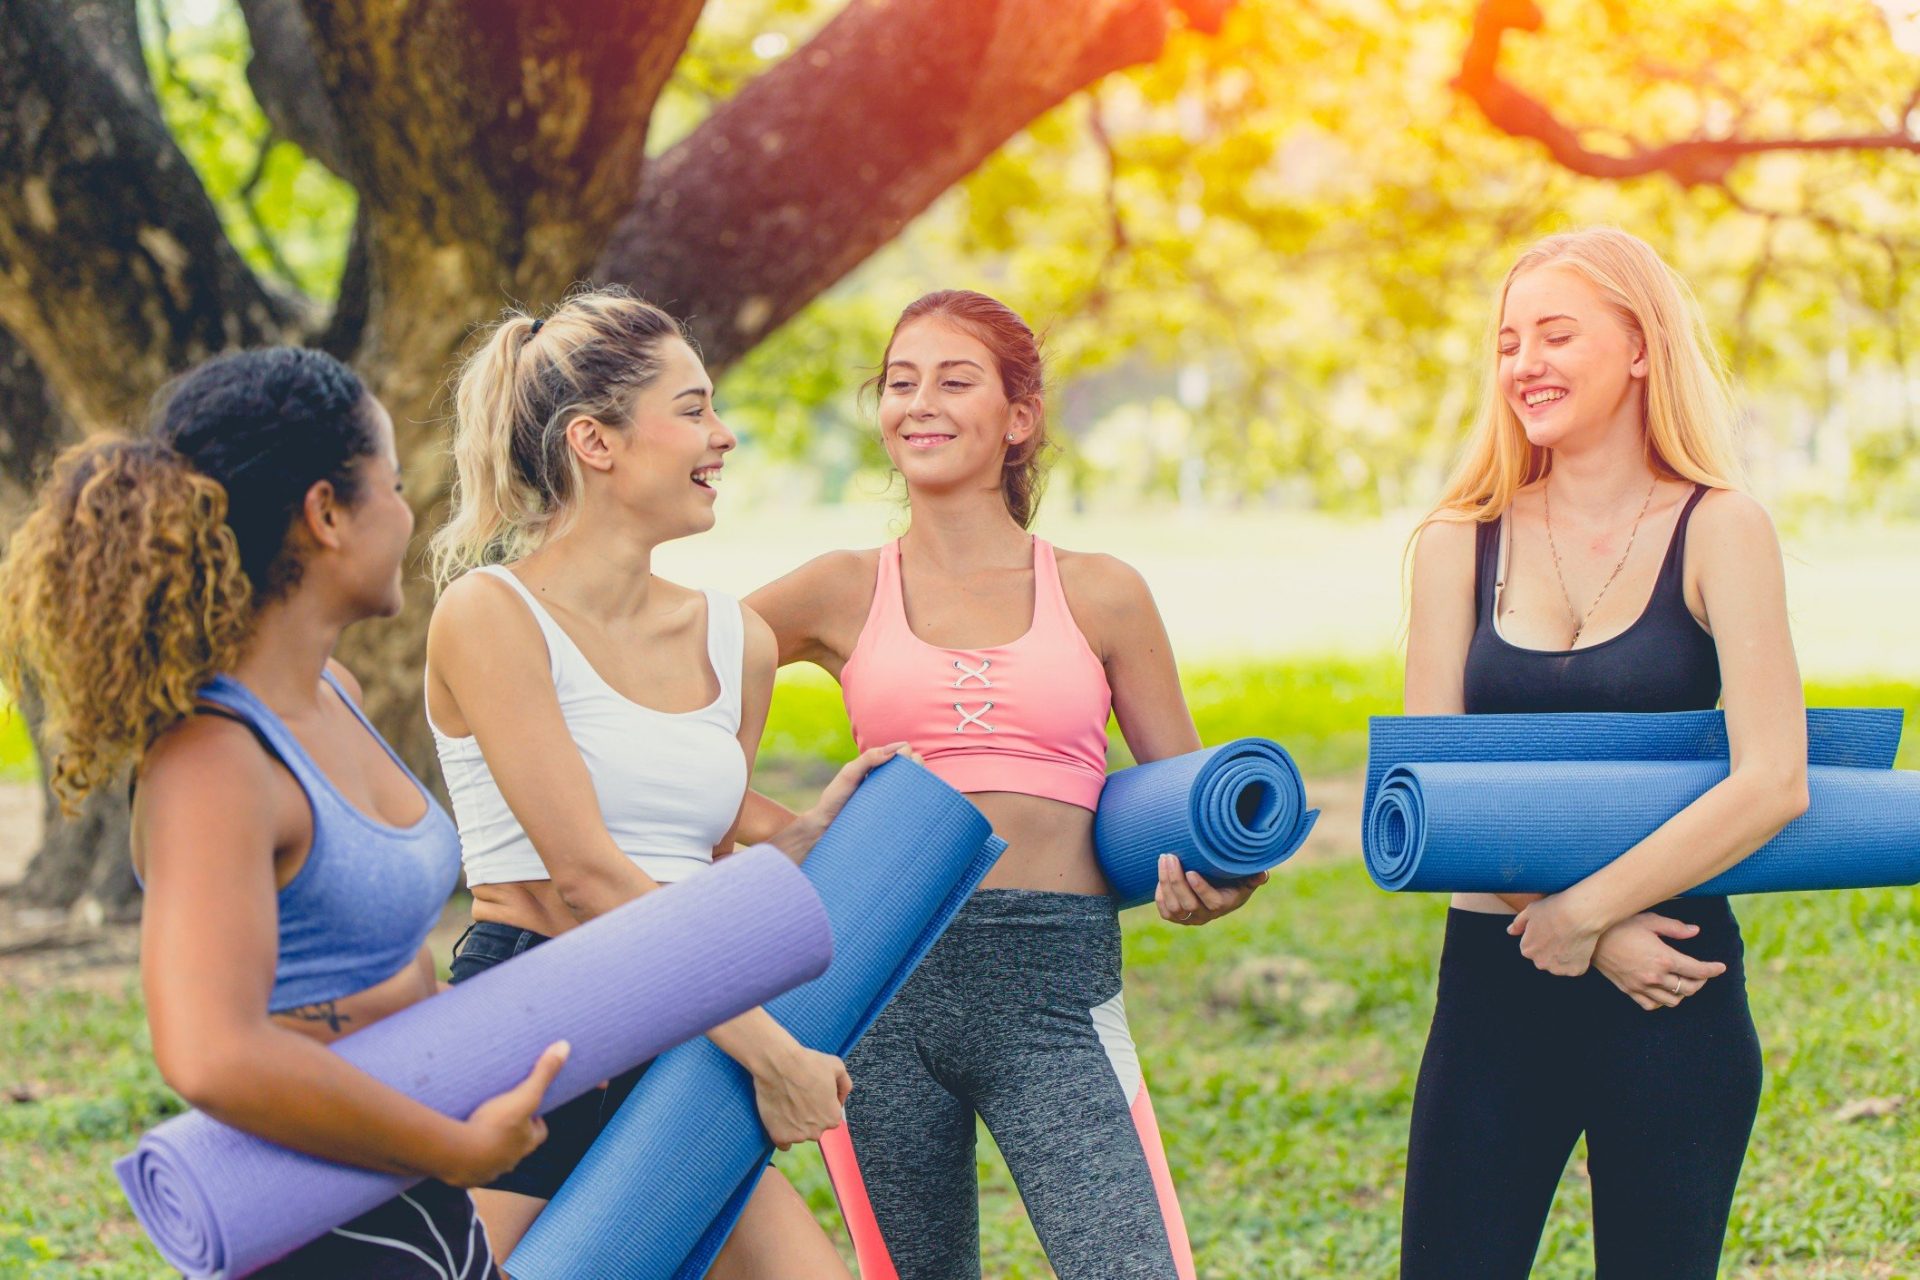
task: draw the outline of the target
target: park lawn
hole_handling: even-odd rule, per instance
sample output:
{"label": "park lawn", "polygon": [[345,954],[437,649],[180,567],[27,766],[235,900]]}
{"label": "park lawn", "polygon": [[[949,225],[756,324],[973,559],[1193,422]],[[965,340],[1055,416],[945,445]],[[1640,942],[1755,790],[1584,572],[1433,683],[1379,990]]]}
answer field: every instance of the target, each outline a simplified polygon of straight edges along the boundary
{"label": "park lawn", "polygon": [[[1407,1115],[1430,1008],[1445,903],[1379,893],[1352,857],[1288,866],[1246,911],[1203,930],[1177,929],[1135,910],[1125,924],[1130,1014],[1204,1277],[1385,1277],[1393,1274]],[[1920,1249],[1920,1107],[1907,1054],[1920,1040],[1920,889],[1752,897],[1740,901],[1754,1009],[1767,1057],[1766,1089],[1728,1239],[1728,1276],[1772,1280],[1911,1276]],[[109,1169],[141,1132],[180,1107],[153,1070],[134,974],[127,967],[86,969],[11,961],[0,979],[0,1277],[148,1277],[168,1274],[130,1217]],[[1364,715],[1396,706],[1394,664],[1384,657],[1191,672],[1188,693],[1207,741],[1262,731],[1286,741],[1312,776],[1348,771],[1364,760]],[[846,753],[844,722],[830,684],[783,679],[765,751],[766,775],[797,801]],[[982,1135],[982,1234],[987,1275],[1044,1278],[1048,1273],[1003,1165]],[[1576,1152],[1541,1246],[1538,1278],[1568,1280],[1591,1274],[1587,1189]],[[1866,683],[1808,688],[1814,703],[1904,706],[1920,714],[1920,687]],[[840,1228],[817,1152],[812,1147],[779,1158],[832,1230]],[[1846,1103],[1903,1098],[1888,1114],[1841,1120]],[[1912,768],[1918,734],[1908,733],[1901,757]]]}

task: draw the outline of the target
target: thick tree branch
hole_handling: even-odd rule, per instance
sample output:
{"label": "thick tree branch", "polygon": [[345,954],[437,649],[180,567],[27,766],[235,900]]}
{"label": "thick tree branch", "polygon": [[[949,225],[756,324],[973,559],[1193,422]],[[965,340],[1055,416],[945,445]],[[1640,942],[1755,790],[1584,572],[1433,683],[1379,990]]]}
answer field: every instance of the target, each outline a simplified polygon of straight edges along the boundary
{"label": "thick tree branch", "polygon": [[[750,84],[653,165],[639,204],[600,259],[598,277],[625,281],[692,322],[711,368],[730,363],[896,234],[940,194],[1033,119],[1112,70],[1153,59],[1163,47],[1175,7],[1166,0],[993,0],[940,4],[917,0],[856,0],[809,43]],[[1217,21],[1219,5],[1189,5],[1201,19]]]}
{"label": "thick tree branch", "polygon": [[255,97],[277,134],[291,141],[346,180],[353,181],[340,126],[322,86],[310,28],[298,0],[238,0],[249,33],[252,50],[246,77]]}
{"label": "thick tree branch", "polygon": [[288,337],[294,307],[264,290],[227,240],[211,202],[146,96],[128,94],[87,49],[70,13],[56,0],[0,0],[0,169],[9,179],[0,185],[0,320],[33,355],[66,410],[83,428],[126,421],[170,373],[220,350]]}
{"label": "thick tree branch", "polygon": [[1905,130],[1910,110],[1901,114],[1902,131],[1817,138],[1704,138],[1651,146],[1632,141],[1623,153],[1596,152],[1582,142],[1579,130],[1560,121],[1550,108],[1501,77],[1498,65],[1503,40],[1509,31],[1537,32],[1543,25],[1542,14],[1533,0],[1481,0],[1454,86],[1477,104],[1490,123],[1510,135],[1542,142],[1556,162],[1574,173],[1613,180],[1665,173],[1683,186],[1723,183],[1734,165],[1746,156],[1775,151],[1894,150],[1920,153],[1920,138]]}
{"label": "thick tree branch", "polygon": [[570,0],[566,5],[505,0],[303,0],[322,82],[347,139],[346,164],[361,189],[364,211],[372,220],[376,280],[384,278],[390,232],[405,239],[408,248],[461,249],[511,266],[516,278],[488,283],[514,289],[574,278],[586,267],[634,196],[653,104],[683,50],[701,6],[700,0]]}

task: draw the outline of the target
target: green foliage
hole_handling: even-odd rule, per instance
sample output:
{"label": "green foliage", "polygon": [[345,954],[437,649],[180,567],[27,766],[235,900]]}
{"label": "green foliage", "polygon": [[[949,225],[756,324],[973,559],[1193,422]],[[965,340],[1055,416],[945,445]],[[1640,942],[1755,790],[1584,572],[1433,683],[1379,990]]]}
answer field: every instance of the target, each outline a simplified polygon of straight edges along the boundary
{"label": "green foliage", "polygon": [[[1535,144],[1502,135],[1451,88],[1474,6],[1454,0],[1242,0],[1216,37],[1177,32],[1157,63],[1113,76],[1031,125],[885,249],[732,368],[721,389],[722,410],[765,456],[799,464],[825,500],[886,467],[856,394],[903,303],[931,288],[965,285],[999,294],[1034,320],[1050,340],[1054,420],[1072,441],[1059,481],[1075,498],[1146,493],[1372,509],[1423,502],[1453,455],[1488,363],[1482,335],[1493,288],[1515,249],[1538,234],[1599,221],[1621,224],[1651,239],[1695,285],[1743,385],[1761,486],[1805,505],[1881,503],[1887,510],[1920,513],[1920,414],[1906,376],[1918,302],[1910,285],[1920,245],[1920,162],[1897,151],[1782,152],[1744,160],[1723,183],[1684,188],[1662,176],[1621,182],[1574,177]],[[1895,126],[1917,71],[1870,0],[1807,5],[1775,0],[1681,0],[1653,7],[1551,0],[1540,32],[1510,34],[1502,71],[1604,150],[1737,133],[1782,138],[1881,133]],[[232,1],[141,0],[149,57],[165,112],[243,253],[260,269],[323,300],[335,289],[355,211],[352,191],[289,143],[274,142],[245,82],[246,32]],[[655,110],[649,150],[663,152],[754,77],[794,52],[841,8],[834,0],[733,0],[709,5]]]}
{"label": "green foliage", "polygon": [[[1777,153],[1741,163],[1722,186],[1683,188],[1664,176],[1622,182],[1575,177],[1534,144],[1501,134],[1451,88],[1473,7],[1450,0],[1246,0],[1218,36],[1178,35],[1157,63],[1109,78],[1020,133],[884,253],[787,327],[837,326],[849,299],[882,295],[893,306],[928,288],[962,284],[999,294],[1049,333],[1055,419],[1076,442],[1062,478],[1076,495],[1147,492],[1373,509],[1425,501],[1453,455],[1490,361],[1483,336],[1493,291],[1514,251],[1540,234],[1596,222],[1621,224],[1653,241],[1695,286],[1741,380],[1761,484],[1808,501],[1920,511],[1920,413],[1904,383],[1916,314],[1911,265],[1920,248],[1920,164],[1898,152]],[[1540,33],[1510,35],[1504,70],[1602,149],[1731,133],[1787,138],[1879,133],[1892,126],[1917,70],[1867,0],[1822,5],[1686,0],[1652,9],[1556,0]],[[727,387],[745,400],[780,386],[777,377]]]}
{"label": "green foliage", "polygon": [[24,717],[4,696],[4,691],[0,691],[0,781],[13,782],[33,780],[39,771]]}

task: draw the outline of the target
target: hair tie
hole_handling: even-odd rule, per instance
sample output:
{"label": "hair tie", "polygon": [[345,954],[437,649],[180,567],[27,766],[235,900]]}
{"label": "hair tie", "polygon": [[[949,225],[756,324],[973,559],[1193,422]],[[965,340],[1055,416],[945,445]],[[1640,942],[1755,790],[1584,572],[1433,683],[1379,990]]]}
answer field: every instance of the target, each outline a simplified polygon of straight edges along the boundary
{"label": "hair tie", "polygon": [[529,334],[530,338],[536,335],[544,323],[544,318],[536,318],[533,322]]}

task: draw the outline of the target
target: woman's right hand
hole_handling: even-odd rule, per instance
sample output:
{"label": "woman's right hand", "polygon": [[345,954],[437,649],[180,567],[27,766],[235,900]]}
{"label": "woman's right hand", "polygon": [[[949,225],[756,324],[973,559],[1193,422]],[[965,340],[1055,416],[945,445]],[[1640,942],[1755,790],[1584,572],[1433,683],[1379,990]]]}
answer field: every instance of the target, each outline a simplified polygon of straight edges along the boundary
{"label": "woman's right hand", "polygon": [[1664,938],[1689,938],[1698,934],[1698,926],[1646,911],[1615,925],[1602,934],[1593,952],[1592,965],[1644,1010],[1677,1006],[1682,1000],[1697,993],[1710,980],[1726,972],[1723,962],[1698,960],[1666,944]]}
{"label": "woman's right hand", "polygon": [[546,1048],[527,1077],[514,1087],[481,1103],[461,1126],[459,1147],[451,1162],[436,1174],[442,1181],[457,1187],[484,1186],[511,1170],[547,1138],[547,1126],[537,1112],[544,1095],[570,1054],[570,1045],[564,1040]]}
{"label": "woman's right hand", "polygon": [[752,1073],[758,1114],[774,1145],[783,1151],[798,1143],[817,1140],[823,1132],[845,1123],[844,1104],[852,1088],[852,1081],[840,1058],[806,1048],[783,1031],[784,1044],[777,1046]]}

